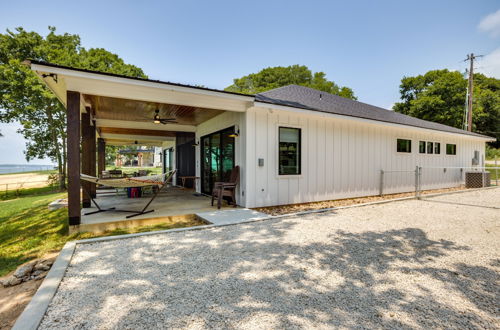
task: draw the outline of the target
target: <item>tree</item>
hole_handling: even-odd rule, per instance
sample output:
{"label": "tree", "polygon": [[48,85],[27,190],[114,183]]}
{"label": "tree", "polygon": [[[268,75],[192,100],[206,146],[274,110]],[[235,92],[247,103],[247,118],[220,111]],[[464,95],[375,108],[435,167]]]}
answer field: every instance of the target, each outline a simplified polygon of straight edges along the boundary
{"label": "tree", "polygon": [[313,73],[306,66],[296,65],[285,67],[279,66],[266,68],[256,73],[250,74],[234,80],[233,84],[225,89],[226,91],[237,92],[247,94],[255,94],[276,88],[293,84],[314,88],[322,91],[352,99],[356,99],[351,88],[339,86],[332,81],[327,80],[325,72],[317,72]]}
{"label": "tree", "polygon": [[45,38],[35,32],[28,32],[19,26],[14,32],[7,30],[5,34],[0,34],[0,122],[10,123],[16,121],[20,122],[22,127],[19,131],[27,140],[25,153],[27,161],[37,158],[49,157],[53,161],[57,163],[61,188],[65,188],[66,166],[66,111],[62,105],[29,68],[22,63],[26,58],[79,68],[146,78],[142,70],[135,66],[125,63],[120,57],[101,48],[97,49],[85,49],[81,45],[79,36],[66,33],[57,35],[55,27],[49,27],[49,33]]}
{"label": "tree", "polygon": [[[467,88],[467,80],[461,73],[444,69],[430,71],[424,74],[413,77],[404,77],[401,82],[400,89],[402,102],[395,104],[393,110],[405,114],[422,119],[432,121],[459,128],[463,126],[465,104]],[[482,74],[474,74],[473,113],[473,131],[498,138],[494,145],[499,146],[500,130],[500,79],[486,77]]]}

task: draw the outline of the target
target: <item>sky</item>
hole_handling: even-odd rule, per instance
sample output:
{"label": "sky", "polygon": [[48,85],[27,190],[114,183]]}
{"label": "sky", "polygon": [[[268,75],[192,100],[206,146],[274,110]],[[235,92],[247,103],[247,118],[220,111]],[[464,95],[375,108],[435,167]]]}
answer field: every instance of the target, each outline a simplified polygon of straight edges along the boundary
{"label": "sky", "polygon": [[[340,85],[352,88],[360,101],[389,109],[399,98],[399,85],[402,77],[423,74],[429,70],[445,68],[464,71],[467,64],[463,61],[468,53],[486,55],[477,62],[476,70],[500,79],[500,2],[496,1],[421,0],[417,1],[311,1],[256,1],[190,1],[60,1],[22,1],[0,0],[0,33],[19,26],[46,36],[49,25],[57,28],[58,33],[79,34],[85,48],[104,48],[119,55],[127,62],[141,67],[150,78],[180,83],[203,85],[211,88],[222,89],[231,84],[233,79],[271,66],[306,65],[312,70],[326,72],[327,78]],[[0,124],[0,131],[4,136],[0,141],[0,163],[26,163],[23,152],[25,141],[16,131],[17,124]],[[32,160],[37,164],[49,164],[51,160]]]}

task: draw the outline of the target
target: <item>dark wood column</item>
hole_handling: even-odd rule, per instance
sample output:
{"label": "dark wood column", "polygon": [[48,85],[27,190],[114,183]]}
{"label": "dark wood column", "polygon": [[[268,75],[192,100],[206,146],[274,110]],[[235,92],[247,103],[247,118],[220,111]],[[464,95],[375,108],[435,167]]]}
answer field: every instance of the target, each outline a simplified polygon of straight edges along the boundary
{"label": "dark wood column", "polygon": [[[86,112],[81,114],[81,131],[82,141],[81,164],[81,172],[84,174],[90,175],[91,169],[91,145],[96,143],[92,140],[91,131],[94,128],[91,126],[89,108]],[[87,208],[91,206],[91,201],[89,196],[90,190],[91,192],[90,182],[82,181],[81,184],[83,190],[82,195],[82,207]]]}
{"label": "dark wood column", "polygon": [[[96,175],[96,130],[95,121],[93,121],[92,124],[90,134],[90,138],[91,142],[90,147],[90,175],[95,177]],[[96,196],[96,184],[92,183],[90,185],[90,192],[92,197],[95,198]]]}
{"label": "dark wood column", "polygon": [[97,176],[101,177],[100,176],[105,169],[105,143],[104,139],[100,138],[98,139],[97,148],[97,155],[98,159],[97,161],[98,169]]}
{"label": "dark wood column", "polygon": [[80,194],[80,93],[72,91],[67,91],[67,162],[68,184],[68,209],[69,225],[79,225],[81,221]]}

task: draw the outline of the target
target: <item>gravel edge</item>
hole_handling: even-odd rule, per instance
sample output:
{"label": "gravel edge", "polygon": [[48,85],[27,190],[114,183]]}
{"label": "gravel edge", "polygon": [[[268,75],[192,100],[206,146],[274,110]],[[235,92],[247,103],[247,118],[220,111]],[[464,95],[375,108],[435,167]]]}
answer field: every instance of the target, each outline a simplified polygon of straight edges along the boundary
{"label": "gravel edge", "polygon": [[37,291],[27,306],[17,320],[12,329],[14,330],[37,329],[43,318],[49,305],[57,290],[65,274],[71,260],[76,247],[76,240],[65,244],[52,267]]}

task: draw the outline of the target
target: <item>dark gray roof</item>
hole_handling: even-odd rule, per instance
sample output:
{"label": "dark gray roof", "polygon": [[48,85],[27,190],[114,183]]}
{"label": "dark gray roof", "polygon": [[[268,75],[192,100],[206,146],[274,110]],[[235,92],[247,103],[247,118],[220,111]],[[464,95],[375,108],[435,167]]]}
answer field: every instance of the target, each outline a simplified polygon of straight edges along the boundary
{"label": "dark gray roof", "polygon": [[479,137],[488,138],[487,136],[482,135],[433,122],[423,120],[392,111],[342,97],[303,86],[293,85],[289,85],[260,93],[255,95],[255,100],[261,102],[323,112],[341,115],[361,118],[416,127],[448,132],[475,136]]}

